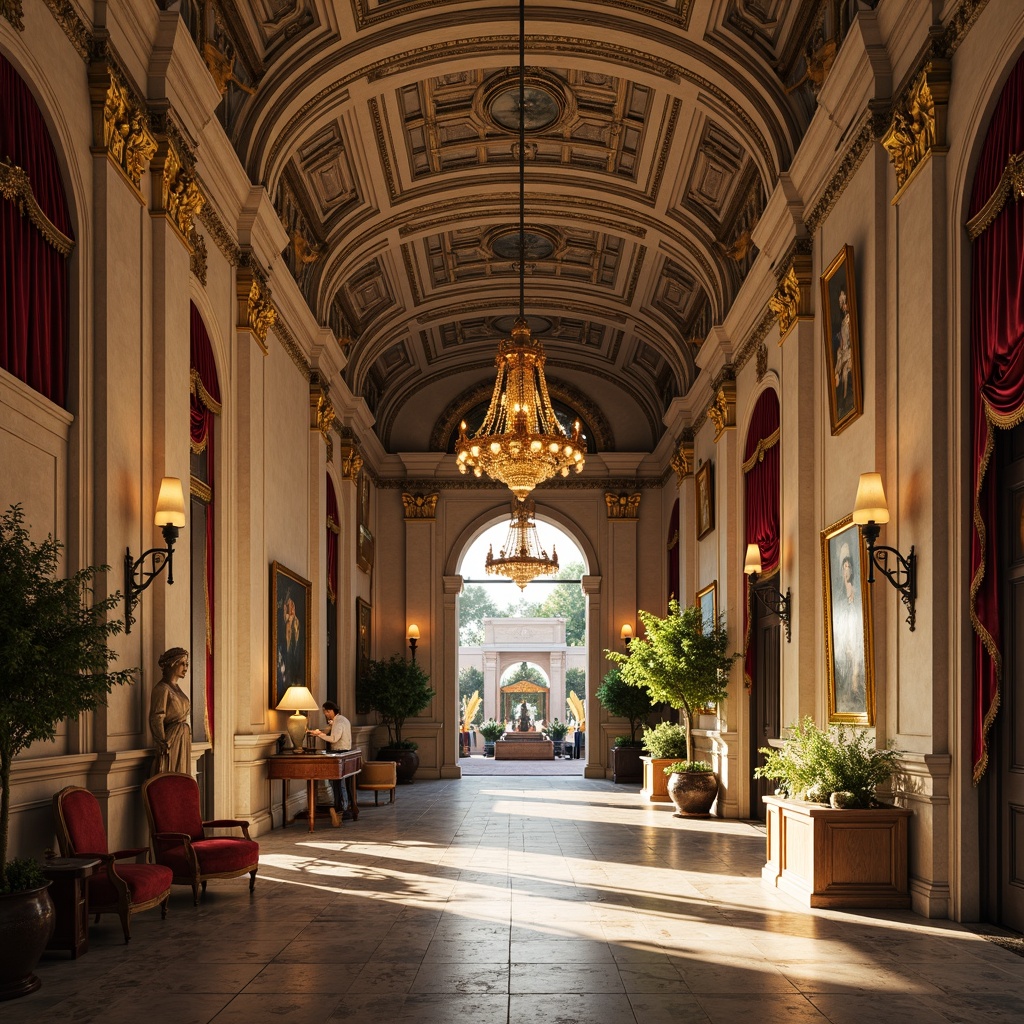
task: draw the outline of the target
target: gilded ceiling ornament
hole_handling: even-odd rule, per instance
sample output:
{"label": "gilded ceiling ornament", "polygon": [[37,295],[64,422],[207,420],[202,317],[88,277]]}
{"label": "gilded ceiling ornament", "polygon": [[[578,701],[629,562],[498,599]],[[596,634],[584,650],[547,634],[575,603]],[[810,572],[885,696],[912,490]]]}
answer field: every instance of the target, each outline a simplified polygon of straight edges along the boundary
{"label": "gilded ceiling ornament", "polygon": [[439,493],[423,494],[414,494],[403,492],[402,497],[405,520],[425,519],[430,520],[435,519],[437,502],[439,497]]}
{"label": "gilded ceiling ornament", "polygon": [[694,443],[692,437],[680,439],[670,461],[671,466],[677,477],[677,482],[680,486],[684,479],[692,475],[694,470]]}
{"label": "gilded ceiling ornament", "polygon": [[267,337],[270,329],[277,321],[277,312],[269,297],[269,292],[265,294],[262,289],[258,280],[254,276],[249,290],[247,306],[247,322],[262,347],[266,348]]}
{"label": "gilded ceiling ornament", "polygon": [[17,31],[24,31],[23,14],[23,6],[21,0],[0,0],[0,15],[8,21]]}
{"label": "gilded ceiling ornament", "polygon": [[778,288],[768,301],[769,307],[778,319],[779,325],[780,338],[784,337],[795,323],[799,313],[800,299],[800,287],[795,268],[791,265],[779,284]]}
{"label": "gilded ceiling ornament", "polygon": [[50,220],[39,206],[34,194],[28,174],[24,169],[0,158],[0,196],[15,203],[22,214],[27,216],[43,236],[46,241],[63,256],[68,257],[74,248],[75,242],[63,234]]}
{"label": "gilded ceiling ornament", "polygon": [[915,80],[900,102],[895,107],[889,129],[881,141],[893,165],[897,182],[897,196],[912,174],[932,149],[944,145],[945,110],[949,92],[949,72],[944,63],[930,62]]}
{"label": "gilded ceiling ornament", "polygon": [[617,494],[606,491],[605,496],[607,511],[607,519],[637,519],[641,497],[641,493],[637,492],[630,494]]}
{"label": "gilded ceiling ornament", "polygon": [[235,56],[229,56],[210,42],[205,42],[203,49],[203,58],[222,96],[226,94],[229,82],[232,82],[249,95],[254,95],[256,90],[239,79],[234,72]]}
{"label": "gilded ceiling ornament", "polygon": [[298,277],[301,273],[303,267],[322,258],[323,252],[319,247],[311,245],[308,240],[297,227],[290,235],[291,245],[294,258],[294,276]]}

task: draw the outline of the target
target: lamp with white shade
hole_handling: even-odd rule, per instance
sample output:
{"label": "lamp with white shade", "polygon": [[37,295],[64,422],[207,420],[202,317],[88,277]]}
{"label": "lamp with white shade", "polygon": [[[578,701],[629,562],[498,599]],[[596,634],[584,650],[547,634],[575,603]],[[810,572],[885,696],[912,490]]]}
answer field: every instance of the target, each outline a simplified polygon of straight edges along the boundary
{"label": "lamp with white shade", "polygon": [[300,712],[306,711],[317,710],[319,705],[307,687],[294,685],[289,686],[276,708],[277,710],[294,712],[287,721],[286,729],[293,746],[292,753],[302,753],[304,741],[308,725],[308,718]]}
{"label": "lamp with white shade", "polygon": [[759,575],[763,572],[759,544],[748,544],[744,564],[744,573],[748,576],[751,589],[761,603],[770,613],[775,614],[784,625],[787,643],[791,642],[791,591],[788,587],[784,596],[780,589],[770,584],[766,584],[756,587]]}

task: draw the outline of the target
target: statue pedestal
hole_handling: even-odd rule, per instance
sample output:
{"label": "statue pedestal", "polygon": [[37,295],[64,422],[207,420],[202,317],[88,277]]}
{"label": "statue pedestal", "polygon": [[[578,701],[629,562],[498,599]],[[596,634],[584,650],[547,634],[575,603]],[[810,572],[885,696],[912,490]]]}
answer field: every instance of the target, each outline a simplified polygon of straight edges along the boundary
{"label": "statue pedestal", "polygon": [[554,744],[540,733],[534,732],[506,732],[503,738],[495,743],[495,759],[542,760],[554,760]]}

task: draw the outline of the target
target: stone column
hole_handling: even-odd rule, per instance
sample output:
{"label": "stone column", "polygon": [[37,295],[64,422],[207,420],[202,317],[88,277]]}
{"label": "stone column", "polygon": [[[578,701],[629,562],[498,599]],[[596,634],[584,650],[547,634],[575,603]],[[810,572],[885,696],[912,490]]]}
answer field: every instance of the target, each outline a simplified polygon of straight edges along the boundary
{"label": "stone column", "polygon": [[[456,754],[458,747],[458,709],[457,705],[458,651],[458,596],[463,588],[463,579],[461,575],[442,576],[443,611],[441,629],[441,637],[453,638],[439,645],[443,652],[442,677],[448,681],[445,685],[455,705],[453,727],[446,725],[442,732],[443,740],[447,751],[449,731],[453,731]],[[461,778],[461,768],[457,762],[443,761],[440,767],[441,778]],[[485,685],[484,698],[484,712],[486,718],[486,689]]]}
{"label": "stone column", "polygon": [[[596,681],[602,677],[603,658],[600,643],[588,643],[587,695],[586,708],[586,762],[583,775],[588,778],[606,778],[606,756],[601,740],[601,724],[602,709],[596,694],[597,686]],[[582,576],[581,585],[587,600],[587,638],[603,636],[602,625],[601,586],[603,577],[594,575]]]}

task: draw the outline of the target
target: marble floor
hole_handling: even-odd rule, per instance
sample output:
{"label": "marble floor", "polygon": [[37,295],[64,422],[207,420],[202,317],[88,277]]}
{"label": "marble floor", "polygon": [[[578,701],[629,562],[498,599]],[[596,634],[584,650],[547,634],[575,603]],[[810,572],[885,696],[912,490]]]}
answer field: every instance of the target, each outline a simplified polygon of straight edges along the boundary
{"label": "marble floor", "polygon": [[193,909],[190,890],[176,886],[166,921],[154,910],[136,916],[131,943],[125,946],[115,917],[92,927],[90,951],[75,962],[58,955],[40,964],[41,991],[0,1007],[2,1024],[44,1021],[116,1024],[258,1024],[262,1022],[402,1024],[679,1024],[742,1022],[999,1022],[1024,1021],[1024,959],[957,925],[900,912],[812,912],[760,886],[764,832],[750,823],[734,821],[683,822],[664,810],[641,806],[636,788],[572,778],[498,777],[419,782],[399,789],[397,805],[365,806],[358,822],[310,833],[296,825],[261,836],[261,868],[253,898],[244,879],[211,882],[204,904]]}

